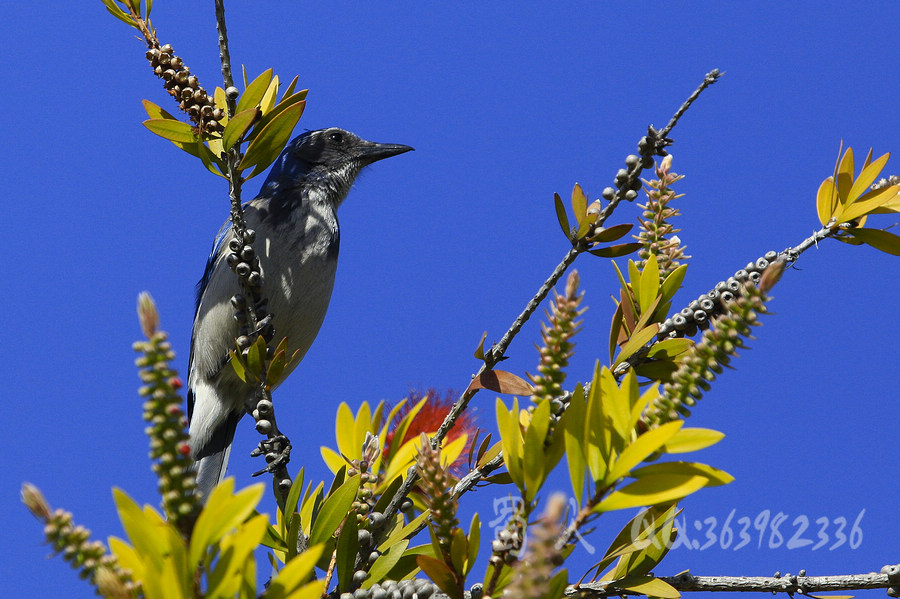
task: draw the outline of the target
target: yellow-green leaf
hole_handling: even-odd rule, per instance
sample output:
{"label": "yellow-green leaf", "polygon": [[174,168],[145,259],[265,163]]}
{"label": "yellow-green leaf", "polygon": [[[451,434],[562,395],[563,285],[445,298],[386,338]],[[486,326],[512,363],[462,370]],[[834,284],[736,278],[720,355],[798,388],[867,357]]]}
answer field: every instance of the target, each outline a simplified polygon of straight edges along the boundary
{"label": "yellow-green leaf", "polygon": [[687,352],[694,344],[693,340],[682,338],[670,338],[656,343],[651,346],[647,354],[647,358],[662,359],[672,359]]}
{"label": "yellow-green leaf", "polygon": [[275,75],[266,89],[260,102],[260,109],[263,115],[268,114],[276,104],[279,87],[279,77]]}
{"label": "yellow-green leaf", "polygon": [[191,126],[184,122],[165,118],[150,119],[143,122],[143,125],[152,132],[167,140],[179,143],[193,143],[199,141],[199,139],[192,130]]}
{"label": "yellow-green leaf", "polygon": [[704,476],[685,474],[662,474],[655,476],[642,478],[611,494],[593,509],[596,513],[653,505],[685,497],[706,485],[709,479]]}
{"label": "yellow-green leaf", "polygon": [[162,567],[164,557],[167,552],[167,545],[164,534],[161,534],[161,527],[168,525],[160,517],[155,519],[150,512],[144,512],[122,489],[114,488],[113,495],[121,523],[132,545],[145,564],[152,564],[155,570],[159,571]]}
{"label": "yellow-green leaf", "polygon": [[642,314],[648,312],[649,308],[652,303],[658,297],[660,283],[659,270],[657,259],[655,254],[651,254],[647,260],[641,273],[639,298],[640,296],[640,306]]}
{"label": "yellow-green leaf", "polygon": [[521,490],[524,486],[524,480],[521,470],[522,447],[524,443],[520,431],[518,417],[518,401],[514,398],[512,409],[508,411],[501,399],[497,397],[496,406],[496,412],[498,424],[498,428],[501,438],[504,461],[511,478]]}
{"label": "yellow-green leaf", "polygon": [[239,140],[250,127],[257,117],[258,109],[254,107],[235,114],[225,127],[222,141],[224,150],[227,151]]}
{"label": "yellow-green leaf", "polygon": [[676,589],[667,583],[650,575],[642,576],[627,577],[615,582],[611,585],[618,589],[628,590],[639,595],[644,595],[648,597],[667,599],[677,599],[682,596]]}
{"label": "yellow-green leaf", "polygon": [[849,231],[850,234],[857,239],[883,252],[900,257],[900,237],[884,230],[865,228],[856,228]]}
{"label": "yellow-green leaf", "polygon": [[656,451],[674,437],[684,424],[680,419],[662,425],[643,434],[625,448],[614,464],[605,481],[607,485],[627,475],[634,467]]}
{"label": "yellow-green leaf", "polygon": [[849,198],[852,200],[862,195],[872,184],[878,176],[890,157],[890,153],[886,153],[863,168],[855,180],[854,180],[849,192]]}
{"label": "yellow-green leaf", "polygon": [[575,390],[569,404],[567,420],[564,432],[567,463],[574,496],[578,505],[582,504],[586,463],[584,448],[585,441],[583,435],[586,416],[586,408],[583,388],[580,384]]}
{"label": "yellow-green leaf", "polygon": [[837,216],[838,222],[847,222],[852,221],[869,213],[894,199],[900,189],[900,186],[895,185],[881,188],[868,192],[848,206]]}
{"label": "yellow-green leaf", "polygon": [[587,199],[581,187],[578,183],[575,184],[572,191],[571,201],[574,217],[576,222],[580,226],[585,219],[587,206]]}
{"label": "yellow-green leaf", "polygon": [[316,585],[319,595],[324,587],[325,581],[314,581],[306,585],[302,585],[310,576],[324,549],[324,545],[312,545],[304,552],[291,559],[278,573],[271,581],[265,593],[266,599],[286,599],[295,597],[294,593],[302,587],[304,590],[311,585]]}
{"label": "yellow-green leaf", "polygon": [[255,484],[234,494],[234,479],[229,477],[214,488],[198,518],[191,536],[189,561],[194,568],[201,563],[209,547],[217,543],[223,535],[235,528],[252,514],[263,494],[264,484]]}
{"label": "yellow-green leaf", "polygon": [[825,226],[835,214],[837,207],[837,191],[834,182],[833,177],[827,177],[821,184],[817,192],[817,212],[821,224]]}
{"label": "yellow-green leaf", "polygon": [[665,476],[701,476],[708,479],[707,486],[718,486],[732,482],[735,478],[724,471],[705,464],[689,462],[675,461],[671,462],[661,462],[642,467],[631,472],[630,476],[641,479]]}
{"label": "yellow-green leaf", "polygon": [[687,268],[687,264],[682,264],[669,274],[663,282],[661,286],[661,294],[664,302],[671,300],[680,288],[686,273]]}
{"label": "yellow-green leaf", "polygon": [[648,342],[655,337],[659,329],[658,323],[653,323],[632,335],[622,348],[613,365],[614,367],[631,356]]}
{"label": "yellow-green leaf", "polygon": [[251,141],[273,120],[282,112],[291,106],[297,104],[301,104],[305,109],[305,99],[309,90],[303,90],[286,98],[279,103],[270,111],[257,121],[250,133],[246,137],[246,141]]}
{"label": "yellow-green leaf", "polygon": [[684,453],[697,451],[718,443],[726,434],[712,429],[702,428],[686,428],[678,431],[670,440],[666,442],[663,450],[668,453]]}
{"label": "yellow-green leaf", "polygon": [[258,106],[272,78],[273,72],[271,68],[262,73],[252,82],[248,85],[243,93],[240,97],[235,110],[235,115],[244,111]]}
{"label": "yellow-green leaf", "polygon": [[256,167],[253,172],[248,178],[255,176],[266,169],[278,156],[284,148],[305,107],[305,103],[297,103],[280,112],[273,120],[269,122],[249,145],[240,165],[241,170],[246,170],[252,166]]}
{"label": "yellow-green leaf", "polygon": [[854,174],[854,154],[852,148],[849,146],[841,159],[837,172],[836,183],[840,204],[846,204],[849,198],[849,191],[851,187]]}

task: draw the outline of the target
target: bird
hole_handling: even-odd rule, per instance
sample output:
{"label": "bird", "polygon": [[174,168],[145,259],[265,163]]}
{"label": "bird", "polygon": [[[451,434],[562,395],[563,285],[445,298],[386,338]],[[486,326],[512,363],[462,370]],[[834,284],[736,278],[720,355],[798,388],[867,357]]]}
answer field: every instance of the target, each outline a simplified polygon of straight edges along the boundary
{"label": "bird", "polygon": [[[276,160],[258,195],[242,207],[247,228],[256,232],[253,247],[260,260],[265,295],[276,330],[276,339],[288,338],[287,356],[298,356],[284,373],[285,378],[304,356],[318,334],[330,302],[335,279],[340,238],[337,212],[361,170],[374,162],[413,150],[407,145],[370,142],[338,127],[304,132],[290,142]],[[229,218],[216,237],[202,278],[198,284],[188,371],[188,400],[189,444],[195,464],[197,488],[205,498],[224,477],[236,428],[244,413],[247,402],[257,390],[239,379],[229,362],[229,350],[234,347],[239,328],[230,299],[240,292],[239,280],[225,260],[234,235]]]}

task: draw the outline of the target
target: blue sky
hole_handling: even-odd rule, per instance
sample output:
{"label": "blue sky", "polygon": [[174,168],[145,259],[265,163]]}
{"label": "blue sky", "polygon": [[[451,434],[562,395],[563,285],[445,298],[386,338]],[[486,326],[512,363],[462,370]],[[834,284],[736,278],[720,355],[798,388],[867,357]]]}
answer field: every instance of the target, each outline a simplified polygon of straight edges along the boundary
{"label": "blue sky", "polygon": [[[372,140],[412,145],[417,151],[376,165],[363,174],[341,211],[342,245],[337,284],[324,328],[302,364],[276,395],[280,425],[293,435],[294,463],[318,481],[327,475],[318,447],[333,444],[336,405],[401,399],[411,387],[463,388],[478,365],[471,355],[483,331],[496,341],[567,249],[553,213],[553,192],[566,196],[576,181],[597,198],[651,123],[661,127],[711,68],[726,71],[674,130],[674,170],[687,176],[678,184],[681,236],[692,256],[682,295],[685,303],[766,251],[795,245],[817,228],[814,198],[820,181],[831,173],[841,139],[861,153],[898,151],[897,6],[895,2],[491,3],[286,3],[230,1],[227,5],[233,61],[254,75],[269,67],[311,89],[300,129],[340,125]],[[5,43],[0,100],[7,150],[3,191],[7,236],[2,283],[7,331],[0,361],[4,381],[2,505],[7,516],[0,580],[15,596],[92,597],[92,593],[59,558],[48,562],[40,526],[17,501],[20,482],[30,480],[101,538],[121,534],[109,490],[118,485],[141,502],[156,504],[155,480],[149,469],[131,344],[140,334],[134,308],[138,291],[153,293],[183,370],[187,360],[194,292],[214,236],[228,212],[225,183],[141,126],[143,97],[172,110],[132,31],[105,13],[101,2],[5,4],[0,8],[0,32]],[[777,287],[757,339],[701,402],[689,424],[723,430],[726,439],[697,458],[733,473],[734,484],[701,492],[684,503],[688,537],[706,543],[694,522],[719,534],[725,519],[788,514],[781,533],[816,540],[818,518],[827,517],[830,541],[820,549],[769,547],[769,533],[739,549],[674,550],[657,574],[761,575],[805,569],[812,575],[863,573],[897,561],[896,481],[896,331],[900,330],[898,258],[830,241],[806,253]],[[220,83],[212,2],[157,0],[153,15],[158,31],[210,89]],[[585,256],[578,261],[588,304],[570,380],[588,379],[595,359],[604,357],[616,278],[608,260]],[[537,322],[531,322],[511,349],[504,368],[521,373],[536,367]],[[241,485],[258,466],[245,456],[258,439],[247,421],[237,438],[231,469]],[[839,517],[850,527],[863,510],[861,544],[834,548]],[[492,504],[506,489],[480,489],[465,505],[493,519]],[[484,426],[493,428],[493,394],[481,393],[473,404]],[[612,517],[587,539],[602,550],[618,529]],[[582,546],[570,564],[575,578],[597,558]],[[637,207],[622,204],[610,222],[635,222]],[[897,156],[886,171],[900,174]],[[567,478],[550,481],[565,492]]]}

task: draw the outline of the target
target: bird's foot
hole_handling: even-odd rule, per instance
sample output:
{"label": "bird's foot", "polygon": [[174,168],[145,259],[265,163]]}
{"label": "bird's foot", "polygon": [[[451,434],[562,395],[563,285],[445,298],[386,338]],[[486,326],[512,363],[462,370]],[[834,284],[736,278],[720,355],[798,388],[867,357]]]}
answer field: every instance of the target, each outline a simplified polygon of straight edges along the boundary
{"label": "bird's foot", "polygon": [[279,434],[268,439],[260,441],[256,449],[251,452],[251,457],[257,457],[264,454],[267,464],[265,468],[253,474],[254,477],[259,476],[267,472],[274,473],[278,470],[285,467],[290,459],[291,446],[287,437]]}

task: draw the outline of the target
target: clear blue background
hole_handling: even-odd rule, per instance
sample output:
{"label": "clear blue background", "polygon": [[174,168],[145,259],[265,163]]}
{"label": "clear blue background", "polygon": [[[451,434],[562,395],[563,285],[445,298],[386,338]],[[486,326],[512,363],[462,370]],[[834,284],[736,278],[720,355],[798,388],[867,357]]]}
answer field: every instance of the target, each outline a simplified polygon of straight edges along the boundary
{"label": "clear blue background", "polygon": [[[327,477],[318,446],[334,444],[333,417],[338,403],[401,399],[410,387],[463,388],[478,365],[471,355],[483,331],[496,341],[567,249],[551,207],[554,191],[566,197],[576,181],[597,198],[651,123],[661,127],[711,68],[727,72],[689,112],[673,133],[674,170],[682,174],[680,236],[693,256],[682,294],[685,303],[764,252],[797,244],[818,227],[814,199],[820,181],[831,173],[841,139],[862,154],[873,145],[877,155],[897,148],[899,84],[896,75],[900,7],[895,2],[491,3],[228,2],[232,60],[254,75],[271,66],[286,81],[297,73],[310,94],[300,128],[340,125],[370,139],[413,145],[417,151],[376,165],[363,175],[341,211],[341,264],[331,308],[315,346],[277,397],[279,421],[294,440],[294,467],[304,464],[314,481]],[[47,562],[41,528],[17,500],[21,481],[31,481],[101,538],[121,534],[109,491],[118,485],[142,503],[159,503],[149,466],[131,344],[140,334],[134,308],[138,291],[153,293],[183,369],[186,365],[195,291],[213,237],[227,214],[226,186],[194,160],[143,128],[142,97],[173,110],[132,31],[106,13],[100,2],[3,3],[0,111],[5,142],[3,296],[5,333],[0,364],[4,385],[2,504],[5,516],[0,596],[91,597],[92,593],[59,558]],[[806,515],[811,525],[802,537],[816,540],[816,518],[828,517],[830,542],[820,550],[769,548],[769,533],[740,549],[674,550],[658,574],[763,575],[807,569],[810,575],[862,573],[898,561],[896,501],[898,258],[829,241],[806,253],[773,292],[772,310],[751,346],[705,397],[689,424],[723,430],[727,438],[697,458],[726,469],[737,478],[730,486],[706,490],[684,502],[688,537],[706,542],[693,523],[716,517],[716,534],[733,509],[735,519],[784,512],[784,538],[799,530],[793,519]],[[158,0],[153,15],[161,40],[172,45],[209,89],[220,83],[212,2]],[[588,378],[595,358],[604,358],[616,279],[608,261],[587,256],[578,261],[589,307],[571,371],[572,381]],[[526,326],[503,365],[514,372],[535,371],[537,321]],[[259,465],[245,456],[258,439],[248,421],[238,436],[231,471],[244,486]],[[853,521],[863,509],[861,545],[831,549],[837,517]],[[466,513],[477,507],[492,520],[491,502],[507,490],[487,487],[466,498]],[[482,425],[493,429],[493,394],[481,393],[474,403]],[[607,518],[590,539],[601,551],[617,529],[617,518]],[[582,546],[570,562],[573,579],[598,558]],[[610,222],[635,222],[637,207],[622,204]],[[569,489],[564,474],[549,487]],[[247,184],[248,200],[262,179]]]}

